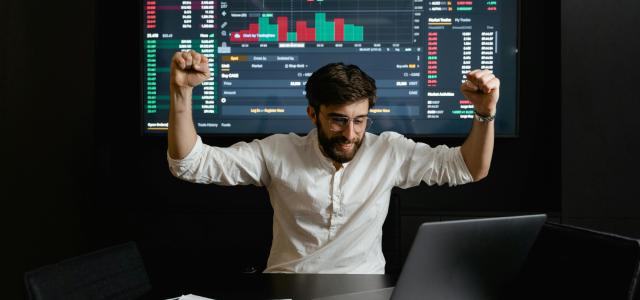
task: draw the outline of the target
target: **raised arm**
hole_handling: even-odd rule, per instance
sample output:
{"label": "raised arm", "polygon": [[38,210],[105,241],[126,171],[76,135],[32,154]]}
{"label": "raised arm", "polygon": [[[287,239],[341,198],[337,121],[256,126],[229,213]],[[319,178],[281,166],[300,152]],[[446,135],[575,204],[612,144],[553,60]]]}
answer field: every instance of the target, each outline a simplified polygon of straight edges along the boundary
{"label": "raised arm", "polygon": [[496,108],[499,97],[499,91],[500,81],[490,70],[474,70],[467,74],[467,80],[461,85],[461,92],[465,95],[466,99],[470,100],[474,106],[476,114],[482,117],[490,117],[482,122],[475,118],[470,133],[461,148],[461,152],[468,169],[473,177],[475,182],[487,176],[490,168],[494,144],[494,122],[492,118],[496,113]]}
{"label": "raised arm", "polygon": [[197,135],[194,126],[192,112],[192,96],[193,88],[197,86],[210,77],[210,72],[208,64],[208,60],[205,56],[194,51],[187,52],[178,52],[174,54],[171,64],[170,81],[170,106],[169,117],[168,140],[169,156],[174,159],[181,159],[187,156],[195,144],[197,139]]}

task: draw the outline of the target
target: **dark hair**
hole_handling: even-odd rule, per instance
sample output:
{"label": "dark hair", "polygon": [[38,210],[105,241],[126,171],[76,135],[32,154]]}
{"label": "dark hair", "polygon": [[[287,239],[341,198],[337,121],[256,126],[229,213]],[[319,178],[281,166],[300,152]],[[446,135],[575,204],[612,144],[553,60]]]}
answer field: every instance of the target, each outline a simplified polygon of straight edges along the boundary
{"label": "dark hair", "polygon": [[376,89],[375,80],[368,75],[355,65],[346,65],[340,62],[326,65],[315,71],[308,79],[305,87],[306,95],[310,106],[312,106],[318,114],[320,105],[340,105],[353,103],[366,98],[369,103],[369,109],[375,105],[376,95]]}

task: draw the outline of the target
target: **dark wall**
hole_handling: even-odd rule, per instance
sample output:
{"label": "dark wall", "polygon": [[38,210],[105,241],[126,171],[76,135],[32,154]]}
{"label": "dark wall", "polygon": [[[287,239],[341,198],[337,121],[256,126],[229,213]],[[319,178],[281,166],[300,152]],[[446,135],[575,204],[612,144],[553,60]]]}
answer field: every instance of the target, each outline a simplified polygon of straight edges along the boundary
{"label": "dark wall", "polygon": [[[199,185],[182,182],[172,177],[167,170],[165,138],[140,137],[138,10],[134,2],[125,7],[105,1],[73,1],[57,2],[4,0],[2,4],[1,65],[0,124],[5,137],[0,148],[4,164],[1,195],[9,215],[2,227],[12,247],[5,247],[3,255],[9,262],[5,270],[9,276],[5,298],[21,298],[23,291],[21,277],[24,271],[98,248],[129,240],[137,240],[154,283],[181,271],[196,274],[217,268],[238,273],[248,266],[264,267],[271,236],[271,210],[266,192],[257,187],[224,187]],[[521,50],[521,102],[520,138],[497,140],[491,175],[482,182],[457,188],[425,187],[394,191],[394,207],[385,229],[385,252],[390,254],[390,264],[399,265],[402,251],[412,236],[411,231],[420,221],[544,211],[558,218],[560,211],[560,140],[559,7],[545,8],[534,1],[524,1]],[[462,139],[422,139],[431,144],[459,145]],[[223,146],[237,142],[234,138],[209,139],[205,142]],[[571,211],[580,211],[581,201],[565,207]],[[628,203],[620,198],[619,206]]]}
{"label": "dark wall", "polygon": [[562,4],[562,133],[562,180],[563,214],[565,221],[572,224],[586,226],[640,238],[640,204],[638,200],[638,172],[640,165],[638,157],[640,142],[638,130],[638,114],[640,107],[638,72],[640,68],[640,30],[638,26],[638,16],[640,12],[640,2],[631,0],[618,1],[604,9],[600,1],[564,0]]}
{"label": "dark wall", "polygon": [[90,203],[94,191],[91,187],[95,171],[93,164],[95,137],[93,131],[95,98],[94,93],[94,3],[90,1],[34,1],[2,0],[0,10],[0,112],[2,174],[0,182],[2,249],[2,299],[21,299],[23,294],[22,274],[27,270],[88,251],[91,220]]}

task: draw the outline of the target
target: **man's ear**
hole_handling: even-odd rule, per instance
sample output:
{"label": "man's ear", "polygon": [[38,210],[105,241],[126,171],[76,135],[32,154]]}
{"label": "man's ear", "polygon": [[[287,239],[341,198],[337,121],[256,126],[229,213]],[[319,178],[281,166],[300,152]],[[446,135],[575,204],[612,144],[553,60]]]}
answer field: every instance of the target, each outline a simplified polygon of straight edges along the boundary
{"label": "man's ear", "polygon": [[314,125],[317,125],[317,120],[315,111],[313,107],[309,106],[307,108],[307,113],[309,118],[310,118]]}

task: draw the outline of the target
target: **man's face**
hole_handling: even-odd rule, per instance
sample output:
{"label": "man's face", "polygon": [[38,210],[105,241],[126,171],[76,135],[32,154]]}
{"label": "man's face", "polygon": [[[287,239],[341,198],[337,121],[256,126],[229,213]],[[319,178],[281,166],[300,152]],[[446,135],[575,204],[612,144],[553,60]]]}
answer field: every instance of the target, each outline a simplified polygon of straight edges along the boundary
{"label": "man's face", "polygon": [[337,163],[343,163],[351,161],[357,152],[362,143],[366,130],[369,105],[367,98],[347,105],[329,105],[331,106],[320,105],[320,112],[315,112],[313,108],[309,107],[308,112],[309,116],[317,127],[319,144],[323,153]]}

